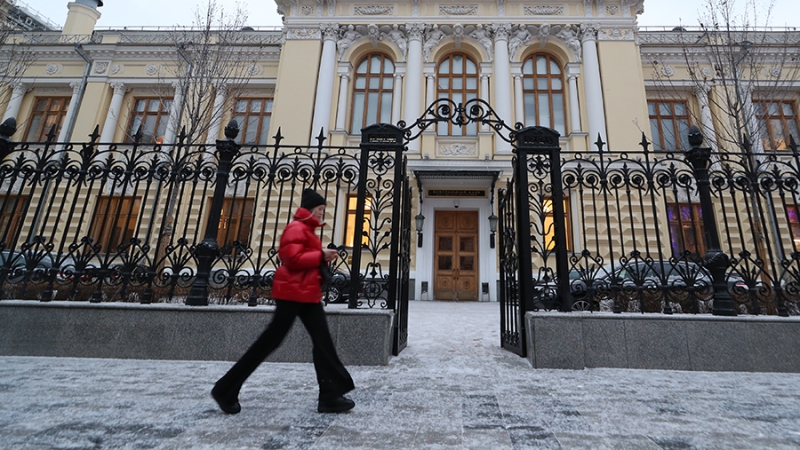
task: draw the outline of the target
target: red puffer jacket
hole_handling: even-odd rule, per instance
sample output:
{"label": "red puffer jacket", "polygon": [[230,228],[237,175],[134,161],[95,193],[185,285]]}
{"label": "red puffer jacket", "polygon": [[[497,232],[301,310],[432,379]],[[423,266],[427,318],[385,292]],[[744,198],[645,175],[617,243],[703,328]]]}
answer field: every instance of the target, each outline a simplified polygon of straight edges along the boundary
{"label": "red puffer jacket", "polygon": [[323,261],[322,243],[313,230],[323,225],[314,218],[309,210],[299,207],[292,222],[285,228],[281,237],[278,255],[282,264],[276,271],[273,284],[272,295],[274,299],[293,301],[304,303],[320,303],[322,295],[319,266]]}

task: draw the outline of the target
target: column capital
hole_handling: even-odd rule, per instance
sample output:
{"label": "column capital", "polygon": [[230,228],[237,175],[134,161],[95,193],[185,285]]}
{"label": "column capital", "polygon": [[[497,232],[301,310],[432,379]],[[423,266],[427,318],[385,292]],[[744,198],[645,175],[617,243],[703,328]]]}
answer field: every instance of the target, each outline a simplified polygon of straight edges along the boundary
{"label": "column capital", "polygon": [[711,89],[711,86],[707,83],[703,82],[705,83],[698,84],[692,87],[692,93],[697,97],[703,96],[707,96]]}
{"label": "column capital", "polygon": [[321,37],[323,41],[331,41],[335,42],[338,40],[340,27],[338,23],[322,23],[320,25]]}
{"label": "column capital", "polygon": [[123,95],[129,90],[123,82],[115,81],[117,82],[113,82],[109,83],[109,86],[113,89],[114,93],[114,95]]}
{"label": "column capital", "polygon": [[20,80],[12,80],[9,84],[12,88],[14,95],[22,95],[32,90],[32,88],[29,84],[21,82]]}
{"label": "column capital", "polygon": [[406,35],[409,41],[415,40],[421,42],[422,42],[424,35],[426,27],[424,23],[416,22],[406,24]]}
{"label": "column capital", "polygon": [[585,43],[592,41],[597,41],[597,37],[600,25],[596,23],[581,23],[580,28],[579,36],[581,41]]}
{"label": "column capital", "polygon": [[75,95],[79,93],[82,83],[78,81],[73,81],[69,83],[69,85],[73,90],[73,95]]}
{"label": "column capital", "polygon": [[337,72],[341,77],[343,73],[348,75],[352,72],[353,68],[352,64],[348,61],[343,61],[345,62],[339,62],[337,66]]}
{"label": "column capital", "polygon": [[510,23],[494,23],[492,25],[493,39],[495,43],[502,41],[508,41],[511,34],[512,27]]}

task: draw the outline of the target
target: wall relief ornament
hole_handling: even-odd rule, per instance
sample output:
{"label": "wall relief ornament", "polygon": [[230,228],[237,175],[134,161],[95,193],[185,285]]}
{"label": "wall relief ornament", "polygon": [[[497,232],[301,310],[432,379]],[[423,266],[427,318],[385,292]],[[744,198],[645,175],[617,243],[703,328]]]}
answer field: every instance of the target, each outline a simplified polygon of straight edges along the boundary
{"label": "wall relief ornament", "polygon": [[711,69],[708,67],[703,67],[701,70],[701,72],[706,79],[711,77]]}
{"label": "wall relief ornament", "polygon": [[397,46],[402,56],[402,60],[405,61],[407,50],[407,39],[405,34],[403,30],[398,24],[393,24],[391,28],[381,32],[380,39],[388,39]]}
{"label": "wall relief ornament", "polygon": [[145,72],[147,75],[152,76],[156,75],[159,71],[159,66],[154,64],[151,64],[147,66],[146,65]]}
{"label": "wall relief ornament", "polygon": [[422,23],[411,23],[406,25],[406,34],[409,40],[415,40],[422,41],[424,36],[425,29],[425,25]]}
{"label": "wall relief ornament", "polygon": [[412,0],[412,16],[416,17],[420,16],[420,0]]}
{"label": "wall relief ornament", "polygon": [[564,6],[542,5],[537,5],[533,6],[524,6],[524,15],[564,15]]}
{"label": "wall relief ornament", "polygon": [[346,27],[343,26],[340,30],[339,34],[339,38],[337,42],[337,49],[339,54],[339,58],[340,62],[343,59],[344,55],[353,43],[362,38],[363,36],[361,32],[355,29],[355,26],[351,24]]}
{"label": "wall relief ornament", "polygon": [[675,75],[675,70],[672,66],[666,65],[664,66],[663,66],[661,71],[663,75],[667,77],[671,77]]}
{"label": "wall relief ornament", "polygon": [[119,64],[113,64],[111,68],[111,74],[115,75],[123,71],[124,71],[124,66],[123,66]]}
{"label": "wall relief ornament", "polygon": [[617,5],[607,5],[606,8],[606,13],[611,16],[616,16],[619,12],[619,6]]}
{"label": "wall relief ornament", "polygon": [[467,15],[472,16],[477,15],[478,9],[478,5],[439,5],[439,15],[456,15],[463,16]]}
{"label": "wall relief ornament", "polygon": [[[316,40],[321,39],[322,35],[322,30],[315,28],[289,28],[286,33],[286,40]],[[335,39],[335,32],[334,36],[331,40]],[[324,24],[320,26],[329,25],[329,24]]]}
{"label": "wall relief ornament", "polygon": [[470,33],[469,36],[478,41],[487,53],[488,57],[488,61],[493,61],[493,43],[491,30],[484,28],[482,24],[478,24],[475,30]]}
{"label": "wall relief ornament", "polygon": [[779,66],[774,66],[769,69],[769,75],[775,78],[779,78],[782,72],[782,68]]}
{"label": "wall relief ornament", "polygon": [[354,8],[354,15],[358,16],[361,15],[394,15],[394,5],[355,5]]}
{"label": "wall relief ornament", "polygon": [[110,65],[110,63],[105,61],[101,62],[96,61],[94,65],[94,71],[92,71],[96,74],[102,74],[106,73]]}
{"label": "wall relief ornament", "polygon": [[301,8],[301,15],[305,16],[309,16],[313,15],[315,11],[315,7],[311,5],[303,5]]}
{"label": "wall relief ornament", "polygon": [[440,143],[437,147],[437,156],[450,157],[461,157],[476,156],[478,155],[477,144],[471,143],[456,143],[448,144]]}
{"label": "wall relief ornament", "polygon": [[46,66],[45,71],[48,75],[54,75],[58,73],[62,67],[58,64],[52,63]]}
{"label": "wall relief ornament", "polygon": [[505,10],[505,6],[506,0],[497,0],[497,13],[499,17],[502,17],[506,15]]}
{"label": "wall relief ornament", "polygon": [[632,29],[610,28],[605,28],[598,31],[598,40],[615,40],[634,41],[634,33]]}

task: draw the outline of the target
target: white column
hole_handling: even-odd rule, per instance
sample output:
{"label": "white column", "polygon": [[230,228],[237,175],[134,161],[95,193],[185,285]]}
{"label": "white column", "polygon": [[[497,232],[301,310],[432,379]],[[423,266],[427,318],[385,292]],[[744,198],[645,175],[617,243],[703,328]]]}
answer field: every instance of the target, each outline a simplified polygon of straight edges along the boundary
{"label": "white column", "polygon": [[[406,26],[406,31],[408,39],[407,68],[403,113],[407,126],[414,124],[422,112],[420,103],[422,84],[423,54],[422,41],[424,33],[424,24],[420,23],[413,23]],[[410,153],[420,153],[420,147],[421,139],[416,139],[408,143],[408,148]]]}
{"label": "white column", "polygon": [[[490,97],[490,87],[489,83],[492,72],[492,63],[480,63],[480,80],[481,84],[480,89],[480,98],[482,99],[491,105],[492,103]],[[482,123],[480,131],[483,132],[491,132],[489,125],[485,123]]]}
{"label": "white column", "polygon": [[[511,104],[511,92],[510,85],[511,83],[509,50],[508,49],[508,40],[511,30],[510,24],[496,24],[493,26],[494,34],[494,73],[495,109],[500,119],[506,122],[507,125],[513,128]],[[498,137],[495,140],[495,149],[497,153],[511,153],[511,144]]]}
{"label": "white column", "polygon": [[339,64],[337,70],[340,80],[337,107],[337,113],[335,126],[335,130],[340,131],[345,131],[346,114],[348,109],[348,96],[350,76],[352,66],[348,61],[347,63]]}
{"label": "white column", "polygon": [[513,74],[514,81],[514,85],[515,93],[514,91],[515,105],[515,122],[525,125],[524,105],[523,93],[522,76],[521,72]]}
{"label": "white column", "polygon": [[4,120],[12,117],[17,119],[23,98],[25,94],[29,89],[29,87],[23,83],[17,81],[11,83],[12,89],[11,95],[4,116]]}
{"label": "white column", "polygon": [[753,152],[756,154],[763,154],[764,150],[763,145],[759,131],[759,127],[756,116],[754,106],[752,100],[753,84],[747,83],[742,86],[743,105],[744,109],[743,113],[746,119],[746,128],[748,136],[747,136],[752,145]]}
{"label": "white column", "polygon": [[392,119],[391,117],[392,124],[396,125],[401,119],[402,95],[402,89],[403,79],[405,72],[404,68],[399,67],[399,62],[395,67],[394,81],[393,88]]}
{"label": "white column", "polygon": [[710,145],[714,152],[717,152],[716,134],[708,96],[711,89],[709,85],[704,83],[702,86],[696,86],[693,88],[693,92],[697,99],[700,108],[701,116],[700,114],[702,133],[706,142]]}
{"label": "white column", "polygon": [[310,141],[312,145],[318,143],[315,139],[322,129],[323,136],[327,137],[330,120],[330,115],[333,91],[334,78],[336,70],[336,40],[338,36],[338,25],[332,24],[321,24],[320,27],[322,32],[323,46],[317,82]]}
{"label": "white column", "polygon": [[582,46],[584,70],[584,80],[585,86],[590,148],[597,149],[592,145],[597,140],[598,134],[605,143],[607,140],[606,127],[602,87],[597,49],[597,29],[591,26],[585,26],[582,30]]}
{"label": "white column", "polygon": [[[216,145],[216,140],[218,139],[222,121],[225,110],[224,106],[227,96],[227,84],[223,82],[215,83],[215,98],[212,112],[212,116],[207,135],[206,144],[212,146]],[[213,148],[206,150],[213,154]],[[240,130],[243,124],[239,124]]]}
{"label": "white column", "polygon": [[110,105],[103,125],[103,129],[100,138],[100,143],[106,144],[112,142],[114,137],[118,122],[120,112],[124,96],[127,91],[125,84],[121,82],[113,82],[109,84],[113,88],[113,93]]}
{"label": "white column", "polygon": [[[71,119],[77,113],[78,105],[78,98],[80,94],[81,82],[73,81],[75,82],[70,82],[70,86],[73,90],[73,93],[71,97],[65,118],[64,124],[69,124]],[[68,135],[67,137],[68,127],[63,125],[56,142],[68,142],[70,137]]]}
{"label": "white column", "polygon": [[425,107],[427,107],[431,104],[436,100],[436,81],[435,74],[431,72],[426,71],[425,75],[426,79],[426,96]]}
{"label": "white column", "polygon": [[577,79],[580,72],[580,66],[576,63],[569,63],[566,65],[569,93],[570,115],[570,133],[581,132],[580,107],[579,103]]}
{"label": "white column", "polygon": [[166,145],[174,144],[180,125],[180,115],[183,104],[183,91],[181,83],[175,80],[172,84],[174,91],[173,99],[167,126],[165,133],[163,144]]}

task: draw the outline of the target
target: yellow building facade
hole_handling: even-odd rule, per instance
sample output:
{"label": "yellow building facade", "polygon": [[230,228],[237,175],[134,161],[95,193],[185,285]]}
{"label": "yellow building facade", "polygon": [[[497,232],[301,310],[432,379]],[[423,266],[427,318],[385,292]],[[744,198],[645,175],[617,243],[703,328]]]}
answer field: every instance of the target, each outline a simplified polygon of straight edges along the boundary
{"label": "yellow building facade", "polygon": [[[643,0],[568,0],[560,2],[471,1],[458,3],[430,1],[392,2],[275,0],[284,26],[272,29],[241,28],[233,51],[251,50],[258,58],[247,65],[245,81],[237,78],[235,95],[221,82],[197,102],[211,106],[196,141],[212,143],[223,136],[223,125],[233,118],[240,120],[242,145],[269,145],[279,128],[286,144],[313,145],[321,134],[328,145],[350,148],[360,145],[360,129],[374,123],[413,124],[436,99],[449,98],[456,104],[482,98],[508,127],[536,125],[556,129],[566,159],[597,157],[596,140],[603,140],[605,150],[614,154],[639,149],[643,134],[660,152],[686,150],[689,144],[681,144],[690,125],[700,126],[707,137],[727,127],[721,107],[726,87],[715,82],[713,61],[700,64],[699,70],[708,70],[708,88],[699,90],[685,52],[703,53],[708,47],[691,47],[684,29],[642,30],[635,21],[645,6]],[[191,121],[186,112],[191,91],[183,81],[175,35],[169,30],[97,29],[102,1],[82,0],[68,4],[69,16],[61,31],[14,33],[6,45],[33,51],[36,57],[19,76],[7,77],[3,92],[4,118],[17,118],[16,142],[43,142],[54,124],[58,142],[83,142],[98,127],[100,144],[130,142],[141,124],[147,142],[168,146],[176,144],[181,127]],[[489,217],[497,213],[497,192],[512,175],[513,147],[486,124],[474,123],[461,127],[442,122],[407,144],[408,174],[414,193],[414,215],[422,216],[422,246],[412,245],[411,272],[414,299],[498,300],[499,255]],[[641,214],[616,203],[588,207],[595,192],[570,191],[566,214],[568,248],[576,256],[590,244],[604,248],[656,239],[624,232],[636,222],[669,221],[692,202],[692,193],[682,192]],[[765,151],[787,149],[787,136],[798,131],[797,105],[800,79],[788,79],[779,99],[759,97],[769,86],[750,85],[747,104],[763,106],[764,112],[750,119],[762,133],[751,137]],[[685,222],[659,230],[664,252],[701,251],[702,233],[697,213],[689,212]],[[352,218],[346,205],[352,197],[340,196],[331,220],[345,224],[326,232],[330,242],[352,244]],[[796,208],[781,208],[778,227],[795,227]],[[719,218],[732,206],[720,204],[715,210]],[[553,220],[544,213],[545,237]],[[251,218],[250,228],[257,231],[260,222]],[[7,55],[6,74],[15,62]],[[786,67],[783,76],[797,69]]]}

